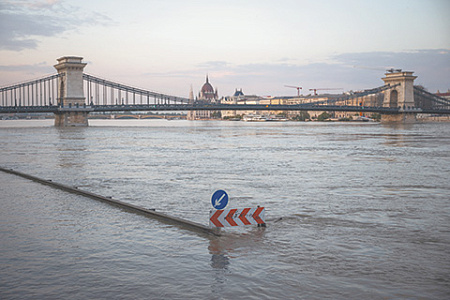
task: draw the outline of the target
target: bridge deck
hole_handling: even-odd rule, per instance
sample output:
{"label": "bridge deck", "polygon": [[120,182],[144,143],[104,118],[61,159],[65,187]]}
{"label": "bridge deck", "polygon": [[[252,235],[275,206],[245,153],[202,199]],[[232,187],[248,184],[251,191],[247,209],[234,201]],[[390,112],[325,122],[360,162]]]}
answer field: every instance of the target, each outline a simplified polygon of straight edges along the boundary
{"label": "bridge deck", "polygon": [[201,105],[179,104],[158,104],[156,105],[99,105],[72,107],[48,106],[0,106],[0,113],[43,113],[82,112],[115,112],[122,111],[126,112],[133,111],[190,111],[194,110],[223,111],[231,110],[232,111],[332,111],[355,112],[369,112],[387,114],[412,113],[443,114],[450,114],[450,109],[431,109],[409,108],[370,107],[364,106],[349,106],[327,105],[312,105],[308,104],[292,105],[275,105],[241,104],[221,104]]}

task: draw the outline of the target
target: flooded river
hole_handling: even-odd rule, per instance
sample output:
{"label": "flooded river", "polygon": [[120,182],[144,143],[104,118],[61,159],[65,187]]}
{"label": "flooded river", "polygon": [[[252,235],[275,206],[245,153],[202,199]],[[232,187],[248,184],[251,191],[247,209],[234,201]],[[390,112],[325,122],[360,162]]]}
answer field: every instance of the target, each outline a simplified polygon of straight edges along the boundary
{"label": "flooded river", "polygon": [[0,299],[448,299],[450,290],[450,124],[416,124],[408,126],[389,126],[376,123],[263,122],[255,123],[212,121],[120,120],[91,120],[88,128],[54,128],[51,120],[0,121],[0,166],[37,176],[208,225],[211,196],[216,189],[226,190],[230,198],[227,208],[266,206],[266,229],[250,226],[224,230],[224,237],[212,237],[169,225],[102,203],[0,172]]}

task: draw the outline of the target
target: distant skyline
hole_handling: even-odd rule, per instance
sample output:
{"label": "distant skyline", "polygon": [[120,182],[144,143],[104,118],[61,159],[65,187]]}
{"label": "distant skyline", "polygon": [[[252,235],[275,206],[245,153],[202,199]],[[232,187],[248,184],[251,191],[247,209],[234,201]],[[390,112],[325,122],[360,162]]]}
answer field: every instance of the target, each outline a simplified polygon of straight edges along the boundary
{"label": "distant skyline", "polygon": [[217,88],[220,96],[232,95],[237,87],[247,94],[266,96],[295,96],[297,91],[284,85],[301,86],[303,94],[308,94],[312,88],[341,88],[345,91],[372,88],[383,85],[382,77],[387,69],[392,67],[415,72],[417,84],[422,85],[432,92],[447,91],[450,87],[450,0],[408,0],[386,1],[344,0],[340,1],[326,0],[305,1],[285,0],[208,1],[170,0],[89,1],[39,0],[0,0],[0,87],[55,73],[53,66],[59,57],[71,55],[84,57],[86,73],[129,85],[177,96],[188,97],[191,85],[197,95],[208,73],[212,87]]}

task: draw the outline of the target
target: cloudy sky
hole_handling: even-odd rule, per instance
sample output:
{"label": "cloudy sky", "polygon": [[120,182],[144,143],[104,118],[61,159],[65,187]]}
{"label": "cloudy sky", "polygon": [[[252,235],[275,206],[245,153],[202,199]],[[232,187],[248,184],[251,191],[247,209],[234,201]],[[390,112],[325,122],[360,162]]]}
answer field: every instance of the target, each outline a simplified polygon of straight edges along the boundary
{"label": "cloudy sky", "polygon": [[450,89],[450,0],[244,0],[48,0],[0,0],[0,87],[57,72],[53,67],[59,57],[70,55],[81,56],[87,64],[86,73],[125,84],[173,95],[188,97],[191,84],[196,94],[201,87],[207,73],[213,86],[218,88],[220,96],[231,95],[236,88],[242,88],[245,94],[270,95],[296,95],[297,91],[284,85],[302,86],[304,95],[311,88],[341,88],[345,90],[357,90],[381,86],[385,68],[393,67],[416,72],[416,84],[421,84],[433,92]]}

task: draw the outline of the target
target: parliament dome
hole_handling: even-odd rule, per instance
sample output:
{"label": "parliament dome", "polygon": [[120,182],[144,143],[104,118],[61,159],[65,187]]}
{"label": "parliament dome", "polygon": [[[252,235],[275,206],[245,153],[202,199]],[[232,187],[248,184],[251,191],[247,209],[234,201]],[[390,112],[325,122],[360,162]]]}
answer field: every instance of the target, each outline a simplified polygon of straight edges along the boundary
{"label": "parliament dome", "polygon": [[214,89],[210,83],[209,82],[208,75],[206,78],[206,83],[202,86],[201,91],[201,92],[205,94],[210,93],[214,94]]}
{"label": "parliament dome", "polygon": [[215,91],[213,87],[209,82],[209,79],[207,74],[206,79],[206,81],[202,87],[200,92],[199,95],[199,99],[207,100],[211,101],[212,100],[216,100],[218,95],[217,96],[217,91]]}

